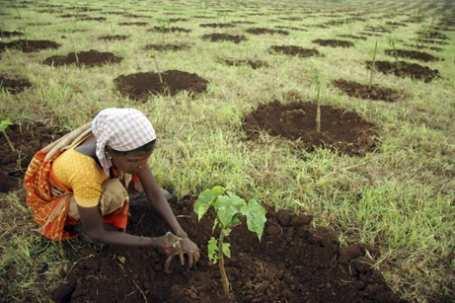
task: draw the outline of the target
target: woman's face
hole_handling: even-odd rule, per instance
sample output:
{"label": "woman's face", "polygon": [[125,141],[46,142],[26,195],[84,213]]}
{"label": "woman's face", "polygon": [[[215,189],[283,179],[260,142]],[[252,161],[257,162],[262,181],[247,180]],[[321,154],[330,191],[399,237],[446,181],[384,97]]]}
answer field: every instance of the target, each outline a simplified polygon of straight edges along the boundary
{"label": "woman's face", "polygon": [[113,154],[111,160],[113,165],[118,169],[123,172],[133,174],[147,165],[148,160],[151,154],[151,152],[147,153],[141,153],[130,155],[119,155]]}

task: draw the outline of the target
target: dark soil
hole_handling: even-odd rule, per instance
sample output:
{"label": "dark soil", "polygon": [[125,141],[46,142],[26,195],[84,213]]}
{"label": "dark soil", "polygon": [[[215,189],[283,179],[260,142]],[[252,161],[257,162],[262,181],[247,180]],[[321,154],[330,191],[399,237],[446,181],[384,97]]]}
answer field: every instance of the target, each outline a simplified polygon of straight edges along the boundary
{"label": "dark soil", "polygon": [[105,36],[101,36],[97,39],[101,40],[106,41],[121,41],[125,40],[129,38],[129,35],[103,35]]}
{"label": "dark soil", "polygon": [[377,133],[373,124],[364,120],[358,114],[329,106],[321,105],[321,133],[316,132],[316,124],[315,120],[317,107],[315,103],[295,101],[290,103],[284,104],[274,100],[274,102],[261,105],[255,110],[247,115],[244,119],[244,128],[249,139],[256,139],[261,131],[266,131],[269,135],[283,137],[294,141],[298,141],[297,144],[310,151],[320,147],[326,148],[350,155],[364,155],[368,152],[374,151],[377,145]]}
{"label": "dark soil", "polygon": [[258,28],[252,28],[246,29],[246,32],[250,34],[260,35],[265,34],[274,34],[285,35],[289,35],[289,33],[288,31],[276,29],[262,28],[256,27]]}
{"label": "dark soil", "polygon": [[244,60],[238,59],[240,60],[232,59],[224,59],[220,61],[227,65],[232,66],[238,66],[245,65],[249,66],[253,69],[264,68],[262,67],[267,67],[270,65],[266,62],[261,60],[249,59],[242,59]]}
{"label": "dark soil", "polygon": [[101,52],[94,50],[88,50],[90,51],[73,52],[68,54],[64,56],[53,56],[48,58],[43,61],[43,64],[55,66],[69,65],[74,64],[77,66],[98,66],[108,64],[113,64],[121,62],[124,59],[109,52]]}
{"label": "dark soil", "polygon": [[389,29],[385,27],[379,26],[376,27],[372,26],[366,26],[365,29],[365,31],[373,32],[378,33],[390,33],[393,32]]}
{"label": "dark soil", "polygon": [[[61,45],[55,42],[47,40],[17,40],[7,43],[4,44],[4,48],[10,48],[19,50],[26,53],[36,52],[47,49],[56,49],[60,47]],[[0,45],[0,51],[2,47]]]}
{"label": "dark soil", "polygon": [[23,32],[13,31],[0,31],[0,37],[5,38],[7,38],[17,36],[23,36],[24,34]]}
{"label": "dark soil", "polygon": [[180,27],[172,27],[158,26],[154,26],[154,27],[148,30],[149,31],[153,32],[166,33],[172,33],[176,32],[181,33],[190,33],[191,31],[192,30]]}
{"label": "dark soil", "polygon": [[417,43],[434,44],[442,46],[444,45],[448,45],[449,43],[447,41],[431,39],[427,39],[419,38],[421,39],[416,39]]}
{"label": "dark soil", "polygon": [[101,22],[107,20],[105,17],[97,17],[87,16],[84,16],[76,18],[76,20],[85,21],[96,21]]}
{"label": "dark soil", "polygon": [[419,51],[410,50],[396,49],[387,49],[386,51],[385,49],[385,54],[389,55],[389,56],[405,58],[409,58],[425,62],[435,61],[439,61],[440,59],[428,53],[423,52]]}
{"label": "dark soil", "polygon": [[[425,82],[431,82],[435,78],[439,78],[441,73],[436,69],[432,69],[428,67],[413,63],[409,63],[404,61],[397,61],[393,62],[385,61],[375,61],[374,66],[375,70],[379,71],[385,74],[393,74],[399,77],[408,77],[424,81]],[[367,67],[370,70],[373,66],[373,61],[366,61]]]}
{"label": "dark soil", "polygon": [[4,135],[0,133],[0,192],[6,192],[20,187],[21,179],[33,155],[41,148],[60,137],[62,133],[52,129],[43,123],[39,123],[23,122],[25,123],[11,125],[6,131],[7,135],[11,141],[13,146],[16,151],[12,151]]}
{"label": "dark soil", "polygon": [[230,23],[207,23],[203,24],[200,24],[201,27],[218,28],[231,28],[236,26],[236,24]]}
{"label": "dark soil", "polygon": [[127,75],[122,75],[113,80],[117,88],[122,94],[134,99],[143,101],[151,94],[156,94],[175,95],[181,91],[187,91],[193,94],[200,93],[206,90],[208,81],[195,74],[176,70],[169,70],[161,73],[162,83],[161,82],[159,74],[153,72],[139,73]]}
{"label": "dark soil", "polygon": [[306,32],[307,30],[307,29],[299,27],[289,26],[275,26],[276,29],[288,30],[295,31],[301,31]]}
{"label": "dark soil", "polygon": [[0,91],[4,90],[12,94],[16,94],[21,92],[28,88],[32,87],[32,84],[26,79],[18,77],[5,74],[0,74]]}
{"label": "dark soil", "polygon": [[212,42],[224,41],[228,41],[233,42],[237,44],[243,41],[246,41],[247,39],[245,36],[241,35],[234,35],[223,33],[214,33],[210,34],[206,34],[202,36],[203,41],[204,40],[208,40]]}
{"label": "dark soil", "polygon": [[351,39],[358,40],[365,40],[363,41],[367,40],[367,37],[355,35],[347,34],[342,34],[337,36],[340,36],[338,37]]}
{"label": "dark soil", "polygon": [[190,49],[190,45],[186,44],[147,44],[144,49],[146,50],[165,51],[173,51],[186,50]]}
{"label": "dark soil", "polygon": [[303,48],[298,46],[288,45],[279,46],[275,45],[270,47],[270,51],[275,53],[279,53],[291,56],[306,57],[316,56],[320,56],[320,54],[318,50],[314,49]]}
{"label": "dark soil", "polygon": [[437,52],[439,52],[443,51],[443,48],[439,47],[426,45],[422,44],[415,44],[405,43],[404,46],[414,48],[421,50],[421,49],[425,49]]}
{"label": "dark soil", "polygon": [[175,18],[169,18],[168,21],[172,23],[177,22],[182,22],[189,21],[189,19],[188,18],[184,18],[179,17]]}
{"label": "dark soil", "polygon": [[[174,211],[179,218],[183,228],[188,232],[191,239],[201,248],[202,256],[200,262],[192,270],[186,270],[174,261],[172,274],[163,273],[164,257],[153,249],[140,249],[116,248],[105,246],[86,245],[78,250],[77,256],[67,244],[67,254],[77,261],[63,284],[53,294],[54,298],[68,296],[72,303],[87,302],[151,302],[174,303],[235,303],[275,303],[279,302],[298,303],[334,302],[343,303],[395,303],[404,302],[397,297],[385,283],[381,274],[373,269],[366,260],[363,245],[355,245],[341,249],[334,233],[327,229],[315,230],[309,227],[311,216],[296,216],[286,211],[274,212],[269,209],[268,220],[261,243],[243,224],[234,228],[230,237],[232,257],[224,262],[233,290],[233,297],[229,300],[222,295],[218,267],[209,264],[206,254],[206,246],[211,233],[211,226],[214,216],[210,214],[199,222],[191,209],[194,198],[186,197],[173,205]],[[134,205],[131,209],[132,218],[128,228],[129,233],[150,236],[162,236],[168,229],[161,218],[147,207]]]}
{"label": "dark soil", "polygon": [[345,40],[327,39],[317,39],[312,41],[312,42],[318,44],[322,46],[339,47],[347,48],[349,47],[353,47],[354,45],[354,43],[350,41]]}
{"label": "dark soil", "polygon": [[442,33],[435,31],[431,31],[433,32],[420,32],[419,35],[421,37],[424,39],[435,39],[444,40],[448,40],[448,36]]}
{"label": "dark soil", "polygon": [[150,24],[147,22],[143,22],[137,21],[139,22],[120,22],[119,25],[124,26],[146,26]]}
{"label": "dark soil", "polygon": [[352,81],[348,81],[341,79],[333,81],[333,83],[336,87],[345,92],[349,96],[363,99],[376,100],[381,100],[390,102],[394,102],[398,100],[401,96],[400,92],[392,89],[388,88],[381,87],[377,85],[373,85],[370,87],[367,85],[362,84]]}

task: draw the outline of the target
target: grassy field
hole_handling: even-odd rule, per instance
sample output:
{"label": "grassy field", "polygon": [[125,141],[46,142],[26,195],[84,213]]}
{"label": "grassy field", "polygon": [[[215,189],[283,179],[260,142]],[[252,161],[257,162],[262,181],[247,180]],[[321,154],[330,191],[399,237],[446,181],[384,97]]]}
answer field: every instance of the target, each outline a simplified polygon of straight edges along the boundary
{"label": "grassy field", "polygon": [[[455,39],[454,28],[455,6],[448,1],[274,1],[92,1],[83,2],[63,1],[4,1],[0,2],[0,31],[23,31],[23,37],[2,38],[1,43],[19,39],[47,39],[61,44],[61,48],[29,53],[8,49],[1,54],[0,73],[25,77],[33,84],[31,88],[19,94],[0,93],[0,116],[18,123],[41,121],[56,129],[69,130],[88,121],[100,110],[107,107],[134,107],[148,114],[156,129],[159,143],[150,164],[161,184],[174,187],[179,196],[200,191],[219,183],[246,197],[256,197],[268,205],[314,214],[314,224],[336,229],[343,244],[361,242],[372,248],[375,267],[383,273],[389,285],[406,299],[416,302],[448,302],[454,299],[455,266],[454,262],[455,194]],[[247,140],[242,125],[243,117],[259,105],[277,100],[287,103],[291,95],[303,101],[315,100],[316,92],[315,76],[320,78],[321,103],[351,110],[377,126],[380,143],[376,151],[361,157],[338,154],[324,149],[309,151],[296,147],[292,141],[263,134],[257,141]],[[34,231],[36,227],[25,204],[23,190],[0,195],[0,302],[22,302],[23,298],[33,296],[37,302],[48,302],[48,293],[60,278],[60,272],[72,265],[63,255],[61,244],[46,242]],[[394,42],[397,48],[410,49],[406,44],[414,44],[418,32],[432,30],[443,20],[453,22],[443,32],[449,39],[440,52],[419,48],[445,60],[427,63],[399,58],[439,70],[441,77],[428,83],[410,78],[374,73],[374,84],[402,91],[402,97],[395,103],[365,100],[349,97],[331,84],[333,80],[344,79],[367,84],[371,75],[364,63],[372,59],[375,42],[378,43],[377,60],[396,61],[384,53]],[[120,75],[157,70],[157,63],[161,70],[179,70],[195,73],[209,81],[207,92],[194,96],[184,93],[173,96],[151,96],[143,103],[120,95],[112,80]],[[50,66],[40,63],[50,56],[90,50],[111,52],[124,58],[120,63],[98,67]],[[351,48],[324,47],[313,43],[313,39],[336,39],[340,35],[357,35],[369,27],[387,26],[387,22],[401,22],[405,24],[379,36],[366,36],[366,40],[351,40],[356,45]],[[318,49],[323,56],[304,58],[269,53],[271,45],[293,45]],[[214,31],[246,36],[247,40],[241,43],[204,41],[201,36]],[[252,35],[244,31],[252,27],[278,27],[301,27],[302,31],[288,29],[289,35]],[[269,67],[254,69],[247,66],[227,66],[218,60],[227,58],[264,60]],[[155,52],[144,50],[145,44],[175,43],[191,45],[189,49],[179,51]],[[157,33],[146,30],[156,25],[189,28],[190,33]],[[205,23],[226,23],[233,21],[248,21],[254,24],[238,24],[231,28],[209,28],[199,26]],[[75,18],[61,18],[62,14],[81,14],[107,18],[103,21],[79,21]],[[129,36],[125,41],[100,41],[97,37],[114,34]],[[121,26],[120,22],[147,22],[147,26]],[[185,20],[171,22],[172,17]]]}

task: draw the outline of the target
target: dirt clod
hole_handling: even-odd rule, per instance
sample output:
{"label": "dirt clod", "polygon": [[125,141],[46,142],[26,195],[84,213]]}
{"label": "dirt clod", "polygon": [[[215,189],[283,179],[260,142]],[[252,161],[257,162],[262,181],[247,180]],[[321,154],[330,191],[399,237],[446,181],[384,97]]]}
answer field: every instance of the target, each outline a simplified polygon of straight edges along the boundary
{"label": "dirt clod", "polygon": [[440,59],[430,54],[425,52],[412,50],[394,49],[386,49],[384,54],[394,57],[408,58],[417,60],[425,62],[435,61],[439,61]]}
{"label": "dirt clod", "polygon": [[363,99],[376,100],[381,100],[385,101],[394,102],[398,100],[401,95],[398,91],[388,88],[382,87],[378,85],[372,85],[372,86],[361,84],[356,82],[341,79],[333,81],[333,84],[338,88],[343,91],[350,96]]}
{"label": "dirt clod", "polygon": [[397,61],[393,62],[385,61],[377,61],[373,63],[372,61],[367,61],[366,64],[368,69],[371,69],[374,65],[374,69],[385,74],[393,74],[399,77],[408,77],[424,81],[425,82],[430,82],[434,79],[440,77],[440,72],[436,69],[432,69],[428,67],[413,63],[409,63],[404,61]]}
{"label": "dirt clod", "polygon": [[16,49],[26,53],[36,52],[47,49],[56,49],[60,47],[61,45],[55,42],[47,40],[16,40],[8,43],[4,43],[4,44],[1,48],[0,46],[0,50],[3,48],[7,48]]}
{"label": "dirt clod", "polygon": [[69,65],[74,64],[77,66],[98,66],[108,64],[113,64],[121,62],[123,58],[116,56],[109,52],[101,52],[94,50],[88,50],[90,51],[73,52],[68,54],[64,56],[53,56],[48,58],[43,61],[43,64],[55,66]]}
{"label": "dirt clod", "polygon": [[9,75],[7,74],[0,74],[0,91],[3,90],[7,91],[8,93],[15,94],[19,93],[32,86],[32,85],[27,79]]}

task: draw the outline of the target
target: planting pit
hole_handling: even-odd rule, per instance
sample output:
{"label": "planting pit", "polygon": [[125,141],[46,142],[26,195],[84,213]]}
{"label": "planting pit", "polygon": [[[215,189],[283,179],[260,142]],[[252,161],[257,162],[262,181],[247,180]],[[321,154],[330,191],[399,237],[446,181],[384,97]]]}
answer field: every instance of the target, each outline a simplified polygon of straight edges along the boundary
{"label": "planting pit", "polygon": [[116,56],[112,53],[108,52],[101,52],[94,50],[88,50],[90,51],[72,52],[64,56],[53,56],[46,59],[42,62],[44,64],[54,66],[70,65],[73,64],[77,66],[99,66],[107,64],[113,64],[121,62],[123,58]]}
{"label": "planting pit", "polygon": [[7,74],[0,74],[0,91],[4,90],[9,93],[12,94],[16,94],[21,92],[28,88],[32,87],[32,85],[27,79],[9,75]]}
{"label": "planting pit", "polygon": [[296,101],[285,104],[275,101],[270,103],[260,105],[257,109],[245,116],[243,123],[248,139],[257,139],[261,131],[265,131],[270,135],[289,139],[293,141],[297,141],[298,146],[310,151],[316,148],[327,148],[344,154],[362,156],[375,150],[377,143],[377,135],[374,124],[366,121],[355,112],[351,112],[325,105],[321,105],[321,132],[316,132],[316,124],[315,120],[317,107],[315,103]]}
{"label": "planting pit", "polygon": [[252,28],[246,29],[246,31],[247,33],[257,35],[270,34],[289,35],[289,32],[284,30],[274,29],[264,28],[254,27],[256,28]]}
{"label": "planting pit", "polygon": [[430,82],[436,78],[440,78],[440,72],[436,69],[432,69],[428,67],[413,63],[409,63],[404,61],[397,61],[393,62],[387,61],[377,61],[373,63],[372,61],[367,61],[366,64],[368,69],[370,69],[370,71],[374,64],[374,69],[385,74],[393,74],[399,77],[409,77],[415,79],[422,80],[425,82]]}
{"label": "planting pit", "polygon": [[[56,49],[60,47],[61,45],[53,41],[45,40],[15,40],[4,44],[4,48],[10,48],[19,50],[26,53],[36,52],[47,49]],[[0,49],[2,48],[1,46]]]}
{"label": "planting pit", "polygon": [[200,24],[200,27],[208,28],[206,27],[213,28],[231,28],[236,26],[236,24],[230,23],[206,23],[204,24]]}
{"label": "planting pit", "polygon": [[417,60],[425,62],[435,61],[439,61],[440,59],[428,53],[424,52],[411,50],[395,49],[387,49],[384,54],[394,57],[408,58]]}
{"label": "planting pit", "polygon": [[186,50],[190,49],[190,45],[186,44],[149,44],[144,47],[145,50],[163,51],[173,51]]}
{"label": "planting pit", "polygon": [[267,67],[270,65],[266,62],[261,60],[249,59],[222,59],[219,61],[229,66],[238,66],[245,65],[249,66],[253,69],[264,68],[262,67]]}
{"label": "planting pit", "polygon": [[23,32],[15,31],[0,31],[0,37],[4,38],[8,38],[16,36],[23,36],[24,34]]}
{"label": "planting pit", "polygon": [[345,40],[327,39],[317,39],[312,41],[312,42],[318,44],[322,46],[337,47],[341,47],[346,48],[355,46],[354,45],[354,43],[350,41]]}
{"label": "planting pit", "polygon": [[349,96],[363,99],[376,100],[381,100],[390,102],[394,102],[398,100],[401,96],[400,92],[393,89],[377,86],[379,85],[372,85],[372,86],[361,84],[356,82],[340,79],[332,82],[334,86],[346,93]]}
{"label": "planting pit", "polygon": [[274,53],[280,53],[286,55],[292,56],[303,57],[320,56],[320,52],[316,49],[312,49],[304,48],[298,46],[288,45],[279,46],[275,45],[276,46],[271,46],[269,50]]}
{"label": "planting pit", "polygon": [[7,192],[19,188],[21,184],[21,179],[33,155],[41,148],[60,137],[63,133],[47,127],[45,124],[38,122],[26,122],[19,124],[14,124],[8,127],[6,132],[16,152],[11,149],[4,135],[0,133],[0,161],[0,192]]}
{"label": "planting pit", "polygon": [[247,39],[245,36],[241,35],[235,35],[223,33],[214,33],[210,34],[206,34],[202,36],[202,40],[207,40],[212,42],[225,41],[233,42],[237,44],[243,41],[246,41]]}
{"label": "planting pit", "polygon": [[192,30],[180,27],[173,27],[159,26],[155,26],[147,31],[151,32],[168,33],[176,33],[174,32],[181,33],[190,33],[191,31]]}
{"label": "planting pit", "polygon": [[206,90],[208,81],[193,73],[175,70],[170,70],[162,72],[161,74],[152,72],[138,73],[127,75],[122,75],[113,80],[118,90],[124,95],[136,100],[145,101],[150,94],[175,95],[181,91],[186,91],[192,94],[200,93]]}
{"label": "planting pit", "polygon": [[[172,266],[172,273],[166,275],[163,270],[164,257],[154,249],[138,249],[91,245],[78,246],[77,253],[69,244],[65,242],[67,257],[74,260],[74,266],[65,278],[68,282],[63,284],[52,293],[54,298],[68,296],[67,302],[112,302],[112,298],[119,302],[213,303],[247,303],[256,302],[267,303],[286,302],[290,303],[313,302],[328,302],[351,303],[372,302],[403,303],[385,283],[381,274],[373,269],[365,257],[365,247],[359,244],[341,248],[334,232],[327,229],[314,229],[310,228],[311,216],[306,215],[296,216],[287,211],[268,211],[268,219],[261,242],[243,224],[234,228],[230,237],[232,256],[225,259],[225,267],[232,286],[233,297],[229,300],[223,296],[218,267],[208,263],[206,244],[212,232],[213,213],[208,213],[199,223],[192,209],[195,198],[187,196],[172,205],[174,212],[192,240],[200,247],[202,256],[198,264],[191,270],[186,270],[174,260]],[[168,229],[164,222],[151,208],[143,206],[132,206],[128,232],[148,236],[162,236]]]}
{"label": "planting pit", "polygon": [[121,41],[125,40],[129,38],[129,35],[106,35],[98,37],[98,40],[107,41]]}

